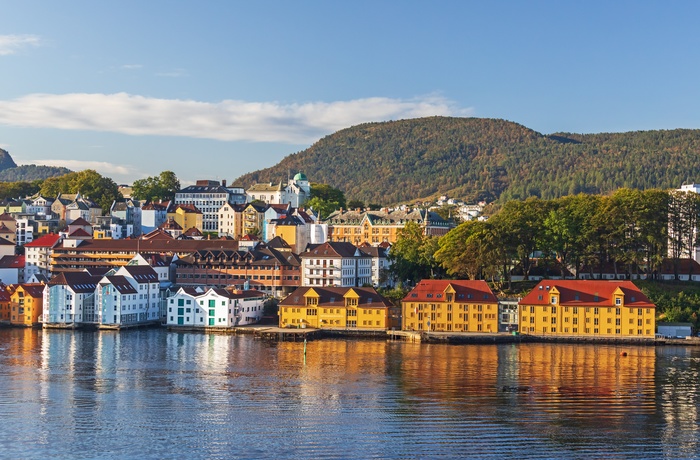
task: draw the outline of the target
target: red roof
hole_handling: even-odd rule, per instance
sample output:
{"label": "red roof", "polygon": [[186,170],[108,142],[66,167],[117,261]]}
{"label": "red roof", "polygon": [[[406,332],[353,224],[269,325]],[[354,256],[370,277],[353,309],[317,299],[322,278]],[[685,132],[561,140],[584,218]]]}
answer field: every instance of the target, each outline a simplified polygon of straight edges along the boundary
{"label": "red roof", "polygon": [[550,305],[549,291],[556,288],[560,295],[558,304],[564,306],[614,306],[613,293],[619,288],[624,293],[624,306],[634,308],[646,308],[655,306],[631,281],[601,280],[543,280],[527,295],[520,301],[519,305]]}
{"label": "red roof", "polygon": [[69,224],[68,223],[69,228],[71,226],[91,226],[91,224],[81,217],[80,217],[76,219]]}
{"label": "red roof", "polygon": [[25,267],[25,256],[19,255],[13,256],[7,255],[0,258],[0,268],[16,268],[16,269]]}
{"label": "red roof", "polygon": [[78,228],[69,235],[71,237],[91,237],[91,235],[83,229],[82,228]]}
{"label": "red roof", "polygon": [[60,235],[56,234],[46,234],[33,241],[29,243],[25,244],[25,247],[48,247],[50,248],[55,246],[60,239]]}
{"label": "red roof", "polygon": [[481,280],[435,280],[427,279],[422,281],[407,294],[403,301],[436,303],[447,301],[443,294],[449,285],[455,290],[455,302],[498,303],[497,299],[486,282]]}

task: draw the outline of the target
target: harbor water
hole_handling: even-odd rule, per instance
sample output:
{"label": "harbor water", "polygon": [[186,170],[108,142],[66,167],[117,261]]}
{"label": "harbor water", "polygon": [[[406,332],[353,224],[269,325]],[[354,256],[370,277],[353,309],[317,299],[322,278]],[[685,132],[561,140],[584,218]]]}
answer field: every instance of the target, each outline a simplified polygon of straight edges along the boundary
{"label": "harbor water", "polygon": [[631,458],[700,458],[699,394],[700,348],[675,347],[545,344],[451,345],[382,340],[317,340],[304,344],[300,342],[269,342],[245,336],[169,332],[162,329],[90,332],[57,330],[0,329],[0,458],[188,458]]}

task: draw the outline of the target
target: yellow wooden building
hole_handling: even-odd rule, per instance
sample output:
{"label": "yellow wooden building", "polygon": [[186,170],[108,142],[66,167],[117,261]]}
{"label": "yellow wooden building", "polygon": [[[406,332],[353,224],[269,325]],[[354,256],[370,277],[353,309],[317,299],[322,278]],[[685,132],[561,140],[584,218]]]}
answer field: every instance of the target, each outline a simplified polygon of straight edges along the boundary
{"label": "yellow wooden building", "polygon": [[471,280],[421,280],[406,296],[402,301],[403,324],[402,329],[410,331],[463,332],[496,333],[499,329],[498,324],[498,300],[485,281]]}
{"label": "yellow wooden building", "polygon": [[181,204],[175,206],[172,210],[167,212],[167,219],[173,219],[183,230],[183,231],[194,227],[203,232],[203,213],[193,205],[189,204]]}
{"label": "yellow wooden building", "polygon": [[619,337],[655,338],[655,306],[631,281],[581,280],[543,280],[519,302],[519,329],[521,333],[548,336],[574,336],[614,338]]}
{"label": "yellow wooden building", "polygon": [[378,294],[373,288],[357,287],[300,287],[295,290],[279,304],[279,327],[324,328],[342,328],[372,330],[386,330],[392,327],[390,319],[393,306],[390,301]]}
{"label": "yellow wooden building", "polygon": [[18,326],[32,327],[38,325],[42,312],[43,296],[44,284],[38,283],[22,283],[8,286],[8,291],[10,294],[10,324]]}

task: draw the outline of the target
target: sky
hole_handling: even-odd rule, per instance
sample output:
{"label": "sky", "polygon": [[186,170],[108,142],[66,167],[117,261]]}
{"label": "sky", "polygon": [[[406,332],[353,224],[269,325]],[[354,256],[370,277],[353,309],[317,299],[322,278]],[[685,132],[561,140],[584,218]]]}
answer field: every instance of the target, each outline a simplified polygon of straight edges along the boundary
{"label": "sky", "polygon": [[124,184],[168,170],[174,171],[184,185],[199,179],[232,180],[248,172],[268,167],[338,130],[362,123],[440,115],[508,119],[547,135],[556,132],[592,133],[700,127],[700,31],[697,27],[700,2],[690,1],[426,1],[234,1],[123,0],[119,2],[0,0],[0,147],[8,151],[18,164],[62,165],[74,170],[93,169]]}

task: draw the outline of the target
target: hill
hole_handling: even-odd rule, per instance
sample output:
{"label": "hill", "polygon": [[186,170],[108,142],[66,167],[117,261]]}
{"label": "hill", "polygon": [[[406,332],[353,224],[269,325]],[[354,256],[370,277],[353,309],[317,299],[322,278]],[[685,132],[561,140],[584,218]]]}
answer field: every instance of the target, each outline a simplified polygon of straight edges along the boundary
{"label": "hill", "polygon": [[496,119],[432,117],[426,118],[363,124],[342,130],[323,138],[307,149],[286,157],[277,165],[241,176],[235,183],[278,182],[286,179],[288,171],[303,171],[312,182],[326,183],[343,190],[348,198],[383,204],[391,204],[446,194],[471,201],[479,199],[493,200],[522,199],[533,196],[549,199],[576,193],[607,193],[621,187],[640,188],[675,188],[684,183],[700,180],[700,130],[680,130],[592,134],[559,133],[544,135],[516,123]]}
{"label": "hill", "polygon": [[59,167],[39,165],[24,165],[18,166],[7,151],[0,149],[0,182],[17,182],[21,181],[28,182],[64,175],[72,171],[64,167]]}

